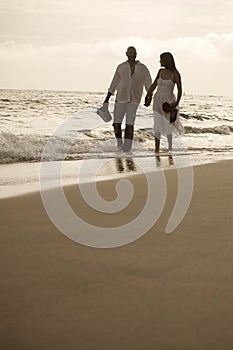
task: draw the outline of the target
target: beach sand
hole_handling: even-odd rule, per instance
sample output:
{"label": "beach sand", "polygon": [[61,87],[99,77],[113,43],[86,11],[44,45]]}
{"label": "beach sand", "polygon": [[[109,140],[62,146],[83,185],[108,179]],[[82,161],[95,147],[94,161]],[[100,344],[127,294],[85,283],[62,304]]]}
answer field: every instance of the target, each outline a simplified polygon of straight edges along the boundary
{"label": "beach sand", "polygon": [[[72,241],[59,232],[50,221],[42,204],[40,193],[33,193],[13,198],[8,198],[0,200],[1,224],[0,244],[1,254],[1,301],[0,324],[0,350],[42,349],[77,350],[159,349],[195,350],[208,349],[233,349],[233,239],[232,235],[233,161],[224,161],[214,164],[209,164],[194,167],[194,190],[190,206],[184,219],[172,234],[165,234],[165,229],[177,195],[177,173],[175,169],[166,171],[168,193],[165,208],[157,223],[142,237],[133,243],[122,247],[109,249],[96,249],[81,245]],[[92,224],[99,225],[104,222],[107,227],[125,223],[139,213],[146,196],[146,184],[143,175],[130,177],[136,189],[135,197],[129,211],[125,211],[119,216],[115,214],[99,214],[86,206],[80,196],[76,186],[66,186],[65,191],[68,199],[75,211]],[[114,199],[116,179],[98,183],[98,188],[105,199]]]}

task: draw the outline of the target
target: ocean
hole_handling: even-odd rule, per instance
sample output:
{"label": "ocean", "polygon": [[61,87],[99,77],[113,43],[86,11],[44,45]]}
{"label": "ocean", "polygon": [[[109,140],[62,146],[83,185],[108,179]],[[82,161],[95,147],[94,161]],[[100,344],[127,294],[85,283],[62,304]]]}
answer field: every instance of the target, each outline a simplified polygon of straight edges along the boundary
{"label": "ocean", "polygon": [[[97,107],[101,106],[107,92],[91,92],[0,89],[0,170],[1,186],[12,184],[35,182],[35,175],[38,171],[38,166],[47,143],[52,140],[53,148],[52,159],[47,159],[43,155],[43,161],[64,159],[70,161],[85,160],[87,164],[91,164],[91,160],[110,159],[116,158],[116,144],[111,123],[105,123],[96,113]],[[180,119],[185,129],[185,133],[182,137],[182,146],[177,152],[189,154],[192,164],[196,164],[233,158],[233,96],[214,96],[186,95],[182,97],[180,104]],[[152,107],[147,108],[142,104],[139,106],[135,125],[135,133],[133,151],[130,157],[134,159],[154,156],[154,138],[152,134],[153,118]],[[161,148],[162,154],[167,152],[167,141],[164,137],[161,142]],[[113,111],[114,97],[110,99],[109,111]],[[73,171],[67,170],[67,178],[73,179]],[[58,132],[64,124],[69,126],[63,132]],[[19,169],[24,169],[23,175],[16,176]],[[67,162],[65,168],[71,169]]]}
{"label": "ocean", "polygon": [[[1,90],[0,91],[0,163],[33,162],[39,162],[46,143],[60,125],[72,117],[76,119],[73,131],[76,135],[75,141],[70,149],[66,159],[85,159],[94,157],[111,155],[115,150],[115,141],[111,123],[104,123],[96,113],[96,109],[101,106],[106,93],[65,91],[11,90]],[[231,157],[233,149],[233,97],[185,95],[182,99],[180,105],[180,115],[181,121],[185,128],[185,134],[183,138],[188,151],[202,155],[214,154],[220,158]],[[135,126],[135,141],[140,143],[145,153],[149,154],[154,152],[154,140],[151,131],[153,123],[152,107],[147,108],[140,104]],[[58,148],[64,142],[59,136],[55,136]],[[166,139],[163,140],[161,149],[166,149]],[[97,144],[99,152],[95,153],[91,151]],[[113,96],[109,110],[113,111]],[[70,137],[68,132],[64,137]],[[137,153],[137,146],[133,151]],[[72,128],[68,131],[72,133]],[[106,146],[106,141],[110,142]]]}

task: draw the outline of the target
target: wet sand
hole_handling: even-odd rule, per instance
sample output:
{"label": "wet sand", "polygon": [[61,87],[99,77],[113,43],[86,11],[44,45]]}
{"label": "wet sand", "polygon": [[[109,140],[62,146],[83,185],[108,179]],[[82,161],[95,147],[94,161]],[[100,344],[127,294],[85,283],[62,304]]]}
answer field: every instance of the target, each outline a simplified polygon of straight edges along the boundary
{"label": "wet sand", "polygon": [[[142,237],[133,243],[118,248],[98,249],[81,245],[65,237],[51,222],[42,204],[40,193],[34,193],[0,200],[1,224],[0,244],[1,254],[1,302],[0,325],[0,346],[2,350],[41,349],[77,350],[107,349],[153,349],[216,350],[233,348],[232,326],[233,322],[233,243],[232,232],[233,165],[233,161],[226,161],[213,164],[207,164],[194,167],[194,190],[190,206],[184,219],[172,234],[165,234],[165,228],[174,205],[177,193],[177,174],[175,169],[166,171],[168,193],[165,207],[157,223]],[[134,199],[128,210],[124,210],[119,214],[101,214],[91,209],[84,203],[76,186],[64,187],[67,199],[76,213],[93,225],[111,227],[129,222],[141,209],[146,197],[146,183],[142,174],[130,177],[136,191]],[[110,200],[116,198],[115,186],[117,179],[99,182],[98,189],[104,198]]]}

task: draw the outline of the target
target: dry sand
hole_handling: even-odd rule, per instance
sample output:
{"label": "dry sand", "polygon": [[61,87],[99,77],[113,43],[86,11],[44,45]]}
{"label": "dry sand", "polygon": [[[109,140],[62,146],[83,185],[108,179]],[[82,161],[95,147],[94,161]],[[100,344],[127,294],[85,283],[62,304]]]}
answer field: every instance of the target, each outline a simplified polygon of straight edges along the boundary
{"label": "dry sand", "polygon": [[[67,238],[56,229],[50,221],[42,204],[40,193],[0,200],[1,222],[0,247],[1,251],[1,301],[0,324],[0,350],[42,349],[57,350],[86,350],[145,349],[172,350],[233,349],[233,239],[232,235],[233,161],[225,161],[215,164],[201,165],[194,168],[194,190],[191,203],[185,218],[175,231],[169,235],[164,233],[177,193],[177,177],[176,170],[166,172],[168,191],[166,206],[159,220],[149,232],[134,243],[114,249],[95,249],[78,244]],[[97,225],[104,221],[107,226],[126,222],[139,212],[145,196],[145,182],[142,176],[132,176],[132,182],[137,190],[129,212],[125,211],[119,218],[116,214],[100,215],[86,206],[80,198],[76,187],[70,186],[65,189],[68,199],[76,212],[91,223]],[[116,180],[100,182],[99,190],[106,199],[114,198]]]}

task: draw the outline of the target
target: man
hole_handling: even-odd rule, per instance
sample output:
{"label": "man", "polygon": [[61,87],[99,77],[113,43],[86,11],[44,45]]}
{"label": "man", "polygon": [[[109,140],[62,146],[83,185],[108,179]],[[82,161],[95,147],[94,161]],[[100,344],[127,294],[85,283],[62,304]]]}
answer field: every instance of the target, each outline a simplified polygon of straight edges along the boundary
{"label": "man", "polygon": [[[115,89],[117,92],[114,107],[114,113],[113,125],[118,148],[119,151],[129,152],[132,146],[134,127],[137,109],[142,97],[143,87],[145,87],[147,92],[152,84],[152,80],[149,71],[145,65],[136,60],[137,53],[134,47],[130,46],[127,50],[126,55],[128,60],[118,65],[106,97],[104,103],[108,103],[111,96],[114,95]],[[123,144],[121,126],[124,116],[126,116],[126,122],[124,138],[124,142]]]}

